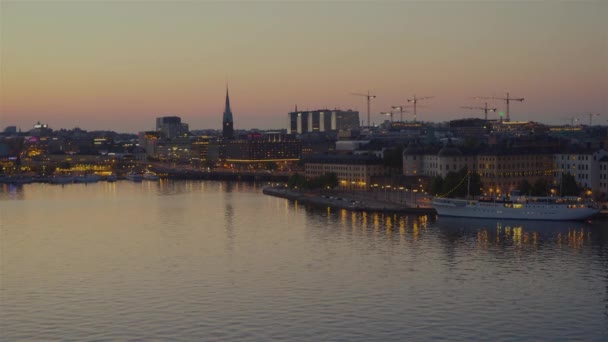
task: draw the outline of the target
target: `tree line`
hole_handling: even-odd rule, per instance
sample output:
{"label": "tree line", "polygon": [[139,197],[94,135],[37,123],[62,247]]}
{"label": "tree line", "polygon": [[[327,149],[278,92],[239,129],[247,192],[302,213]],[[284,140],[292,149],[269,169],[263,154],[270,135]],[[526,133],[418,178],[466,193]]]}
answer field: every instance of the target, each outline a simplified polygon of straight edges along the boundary
{"label": "tree line", "polygon": [[317,189],[333,189],[339,185],[338,176],[334,173],[326,173],[320,176],[309,179],[306,179],[306,177],[298,173],[296,173],[289,178],[287,183],[287,187],[291,189],[304,189],[308,190]]}
{"label": "tree line", "polygon": [[[469,173],[466,167],[457,172],[449,172],[446,177],[436,176],[431,179],[430,186],[430,190],[433,195],[445,197],[457,197],[476,196],[481,195],[483,187],[479,173]],[[518,189],[523,195],[534,196],[550,196],[552,187],[550,181],[544,178],[540,178],[532,183],[526,179],[522,180],[518,185]],[[561,183],[555,193],[560,196],[578,196],[581,190],[576,181],[575,177],[569,173],[561,175]]]}

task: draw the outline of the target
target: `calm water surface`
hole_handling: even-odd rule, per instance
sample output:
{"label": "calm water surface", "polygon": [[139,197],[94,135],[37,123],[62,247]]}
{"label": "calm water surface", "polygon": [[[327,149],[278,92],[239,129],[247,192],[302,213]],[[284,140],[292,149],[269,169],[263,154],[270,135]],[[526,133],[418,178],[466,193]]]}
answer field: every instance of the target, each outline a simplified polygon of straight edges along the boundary
{"label": "calm water surface", "polygon": [[0,194],[0,340],[183,340],[321,341],[342,340],[380,341],[399,340],[606,340],[608,336],[608,223],[497,222],[492,220],[467,220],[310,209],[286,200],[262,195],[260,185],[241,183],[163,181],[136,183],[122,181],[114,183],[59,185],[32,184],[21,187],[1,185]]}

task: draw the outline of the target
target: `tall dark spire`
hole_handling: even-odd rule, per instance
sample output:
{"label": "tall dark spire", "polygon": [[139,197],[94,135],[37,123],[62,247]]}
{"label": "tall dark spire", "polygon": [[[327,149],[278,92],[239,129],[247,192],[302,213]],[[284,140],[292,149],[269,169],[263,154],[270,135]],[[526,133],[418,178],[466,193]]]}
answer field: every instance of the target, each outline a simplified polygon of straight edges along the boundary
{"label": "tall dark spire", "polygon": [[223,129],[222,136],[225,138],[232,138],[233,136],[233,118],[230,106],[230,101],[229,96],[228,87],[226,87],[226,91],[225,108],[223,115]]}

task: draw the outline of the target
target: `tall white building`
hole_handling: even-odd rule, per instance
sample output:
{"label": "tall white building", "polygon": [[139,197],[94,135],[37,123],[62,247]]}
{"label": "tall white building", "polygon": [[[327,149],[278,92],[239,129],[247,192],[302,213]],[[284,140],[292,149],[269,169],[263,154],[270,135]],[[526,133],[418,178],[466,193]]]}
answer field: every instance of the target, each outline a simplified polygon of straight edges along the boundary
{"label": "tall white building", "polygon": [[288,133],[295,134],[299,134],[313,132],[323,132],[337,130],[346,130],[359,128],[359,112],[350,110],[345,111],[341,110],[329,110],[329,109],[309,111],[298,111],[297,110],[288,114]]}
{"label": "tall white building", "polygon": [[589,150],[569,151],[564,153],[554,154],[554,163],[555,169],[553,173],[554,181],[557,185],[561,180],[562,175],[569,172],[575,179],[579,186],[590,189],[594,192],[600,191],[600,160],[608,155],[606,150],[601,149],[599,150]]}

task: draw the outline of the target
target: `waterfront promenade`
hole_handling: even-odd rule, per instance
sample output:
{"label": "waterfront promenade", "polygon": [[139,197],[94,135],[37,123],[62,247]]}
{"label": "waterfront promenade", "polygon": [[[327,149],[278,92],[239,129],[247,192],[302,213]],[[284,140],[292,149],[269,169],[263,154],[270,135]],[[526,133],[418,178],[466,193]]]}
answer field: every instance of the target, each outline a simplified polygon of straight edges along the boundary
{"label": "waterfront promenade", "polygon": [[264,194],[293,200],[301,203],[319,206],[323,206],[354,211],[369,211],[402,213],[423,214],[436,214],[436,211],[432,208],[428,199],[421,196],[414,198],[410,201],[392,198],[385,193],[377,192],[352,192],[336,190],[326,191],[313,191],[303,192],[282,187],[267,187],[262,190]]}

